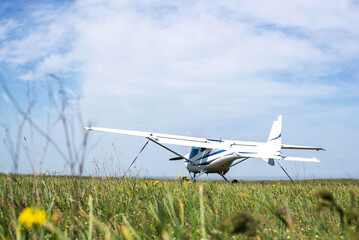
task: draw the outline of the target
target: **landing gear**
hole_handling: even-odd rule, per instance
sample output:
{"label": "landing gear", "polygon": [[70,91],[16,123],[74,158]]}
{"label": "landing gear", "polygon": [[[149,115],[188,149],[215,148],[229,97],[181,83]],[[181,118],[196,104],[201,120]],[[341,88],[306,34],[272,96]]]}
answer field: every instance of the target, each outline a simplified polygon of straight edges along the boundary
{"label": "landing gear", "polygon": [[229,168],[227,168],[227,169],[220,173],[217,173],[228,182],[229,182],[227,178],[223,176],[229,171]]}
{"label": "landing gear", "polygon": [[228,183],[229,182],[227,178],[222,174],[224,173],[220,174],[219,172],[219,174],[223,179],[224,177],[224,181],[225,179]]}
{"label": "landing gear", "polygon": [[[199,174],[198,172],[198,176],[197,173],[194,173],[193,179],[191,176],[192,183],[193,182],[195,182],[199,177],[205,173],[206,172],[200,172]],[[197,177],[195,176],[197,175]]]}

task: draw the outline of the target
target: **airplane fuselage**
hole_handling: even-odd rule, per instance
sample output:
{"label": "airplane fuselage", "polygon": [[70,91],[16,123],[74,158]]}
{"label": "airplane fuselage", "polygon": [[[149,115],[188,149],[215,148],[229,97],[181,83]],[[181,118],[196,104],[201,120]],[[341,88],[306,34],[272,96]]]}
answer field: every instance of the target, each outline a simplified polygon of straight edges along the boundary
{"label": "airplane fuselage", "polygon": [[[209,149],[203,148],[193,147],[190,153],[184,156],[193,162],[184,161],[185,166],[190,172],[197,173],[203,172],[208,173],[222,173],[226,171],[232,164],[236,159],[243,158],[234,152],[225,150],[217,149]],[[197,165],[193,164],[196,163]]]}

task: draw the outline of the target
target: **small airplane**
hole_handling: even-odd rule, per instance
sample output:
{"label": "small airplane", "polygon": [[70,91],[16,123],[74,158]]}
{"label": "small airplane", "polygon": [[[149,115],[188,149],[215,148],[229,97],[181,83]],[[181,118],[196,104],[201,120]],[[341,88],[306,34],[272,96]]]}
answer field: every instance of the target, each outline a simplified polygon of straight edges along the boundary
{"label": "small airplane", "polygon": [[[258,158],[272,166],[277,162],[290,179],[293,181],[277,160],[292,161],[315,162],[321,162],[315,158],[290,157],[282,155],[282,149],[325,150],[325,149],[317,147],[303,146],[282,144],[282,116],[281,114],[276,121],[274,121],[267,142],[258,142],[227,140],[203,138],[165,134],[137,131],[92,127],[86,127],[85,130],[89,130],[103,132],[145,137],[150,141],[164,148],[177,156],[168,160],[184,160],[185,166],[188,170],[192,181],[195,181],[200,176],[206,173],[216,173],[228,181],[224,175],[228,172],[230,168],[251,158]],[[182,155],[162,144],[169,144],[187,146],[193,147],[187,155]]]}

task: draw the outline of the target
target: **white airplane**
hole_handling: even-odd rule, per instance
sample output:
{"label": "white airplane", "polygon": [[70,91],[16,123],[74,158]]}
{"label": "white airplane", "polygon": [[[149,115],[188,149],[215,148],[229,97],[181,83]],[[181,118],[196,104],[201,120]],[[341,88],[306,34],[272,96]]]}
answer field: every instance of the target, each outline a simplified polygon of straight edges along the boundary
{"label": "white airplane", "polygon": [[[144,137],[178,156],[169,160],[184,160],[185,166],[188,170],[193,182],[204,173],[216,173],[223,177],[227,182],[228,180],[224,175],[228,172],[230,168],[250,158],[257,158],[261,159],[272,166],[277,162],[281,166],[276,160],[312,162],[320,162],[315,158],[307,158],[283,156],[281,150],[284,149],[325,150],[324,148],[282,144],[282,118],[281,114],[275,122],[274,120],[267,142],[256,142],[214,139],[164,134],[148,132],[124,130],[93,127],[86,127],[85,130],[89,130],[103,132],[120,134]],[[169,144],[187,146],[193,147],[189,154],[182,155],[162,144]],[[286,171],[281,167],[288,177],[292,180]]]}

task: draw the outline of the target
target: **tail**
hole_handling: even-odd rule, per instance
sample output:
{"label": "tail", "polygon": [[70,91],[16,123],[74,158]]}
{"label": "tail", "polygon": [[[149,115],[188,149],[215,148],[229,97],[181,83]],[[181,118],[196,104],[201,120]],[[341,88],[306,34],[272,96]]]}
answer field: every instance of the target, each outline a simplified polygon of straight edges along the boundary
{"label": "tail", "polygon": [[320,150],[324,150],[323,148],[311,147],[307,146],[287,145],[282,145],[282,134],[281,136],[282,128],[282,115],[280,115],[277,120],[273,122],[272,128],[268,138],[267,142],[262,145],[259,152],[259,158],[271,165],[275,164],[275,160],[296,161],[315,162],[319,162],[319,160],[315,158],[304,158],[294,157],[282,156],[281,149],[299,149]]}
{"label": "tail", "polygon": [[260,150],[261,159],[271,165],[274,165],[274,159],[280,159],[281,157],[282,137],[281,133],[282,131],[282,115],[280,115],[276,121],[274,121],[267,141],[262,147],[261,152]]}
{"label": "tail", "polygon": [[281,131],[282,133],[282,115],[280,115],[277,120],[273,122],[272,128],[267,141],[267,145],[269,145],[274,154],[275,155],[279,154],[279,156],[281,152],[282,138]]}

